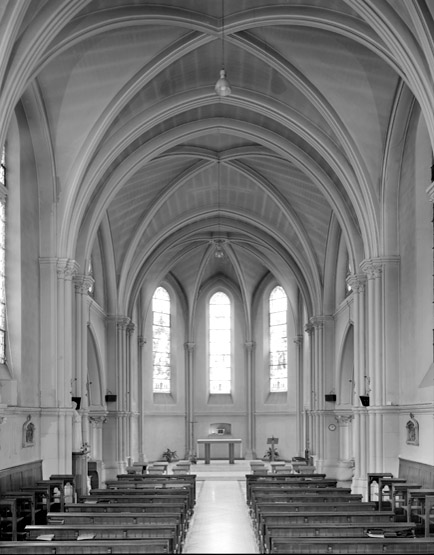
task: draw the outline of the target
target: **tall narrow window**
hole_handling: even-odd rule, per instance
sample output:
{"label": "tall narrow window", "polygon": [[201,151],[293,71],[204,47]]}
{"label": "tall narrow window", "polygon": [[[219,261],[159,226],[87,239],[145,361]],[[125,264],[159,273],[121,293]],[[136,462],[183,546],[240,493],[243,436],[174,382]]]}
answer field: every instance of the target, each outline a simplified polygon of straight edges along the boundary
{"label": "tall narrow window", "polygon": [[269,298],[269,328],[270,350],[270,392],[286,392],[288,384],[287,373],[287,298],[282,286],[276,286],[272,291]]}
{"label": "tall narrow window", "polygon": [[171,326],[170,303],[170,297],[167,291],[162,287],[158,287],[155,291],[152,301],[153,325],[153,393],[170,393],[171,389]]}
{"label": "tall narrow window", "polygon": [[5,264],[6,244],[6,208],[5,204],[6,194],[6,171],[5,148],[3,147],[1,156],[0,175],[0,260],[0,364],[6,364],[6,289],[5,278],[6,268]]}
{"label": "tall narrow window", "polygon": [[217,292],[211,298],[209,302],[209,376],[210,380],[209,385],[211,394],[231,394],[231,305],[229,297],[222,292]]}

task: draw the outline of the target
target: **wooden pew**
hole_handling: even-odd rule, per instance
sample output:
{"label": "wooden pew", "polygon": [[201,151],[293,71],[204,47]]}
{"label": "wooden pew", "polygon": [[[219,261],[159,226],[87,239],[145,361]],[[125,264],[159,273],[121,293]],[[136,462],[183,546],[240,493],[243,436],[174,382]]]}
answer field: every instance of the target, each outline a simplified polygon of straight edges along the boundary
{"label": "wooden pew", "polygon": [[272,538],[271,543],[271,549],[270,553],[275,554],[298,554],[297,555],[310,553],[343,553],[348,554],[355,553],[355,546],[357,546],[357,553],[369,553],[378,555],[380,553],[416,554],[434,553],[434,542],[428,538],[381,538],[363,537],[358,539],[350,538],[296,538],[292,539],[282,538]]}
{"label": "wooden pew", "polygon": [[20,539],[24,539],[25,535],[24,530],[26,523],[26,515],[20,514],[19,503],[16,498],[11,498],[7,499],[0,499],[0,538],[3,540],[17,541]]}
{"label": "wooden pew", "polygon": [[269,502],[257,503],[251,507],[251,516],[255,523],[259,521],[259,515],[260,511],[267,512],[295,513],[312,512],[322,512],[327,511],[330,513],[347,511],[350,514],[368,511],[376,512],[376,506],[375,502],[369,502],[351,503],[330,501],[326,504],[323,502],[295,502],[289,503]]}
{"label": "wooden pew", "polygon": [[262,515],[260,524],[257,531],[259,540],[265,552],[270,552],[271,548],[271,539],[275,537],[295,538],[302,537],[350,537],[357,538],[367,536],[371,533],[377,535],[381,533],[391,536],[395,535],[399,537],[415,537],[415,531],[416,525],[403,522],[392,522],[388,521],[384,522],[361,520],[357,522],[333,522],[325,516],[321,522],[309,523],[293,523],[287,519],[280,519],[284,522],[276,522],[278,518]]}
{"label": "wooden pew", "polygon": [[432,510],[434,507],[434,495],[426,494],[424,502],[424,511],[420,514],[420,518],[423,522],[424,526],[424,533],[425,537],[430,537],[430,527],[431,523],[434,523],[434,514],[432,514]]}
{"label": "wooden pew", "polygon": [[48,513],[47,518],[47,524],[52,525],[58,524],[76,525],[91,524],[108,526],[108,527],[120,525],[140,525],[142,524],[151,525],[156,523],[174,526],[180,542],[184,540],[188,528],[185,516],[182,512],[164,512],[160,511],[156,512],[139,513],[127,512],[102,512],[95,510],[92,512],[76,512]]}
{"label": "wooden pew", "polygon": [[425,537],[429,537],[430,533],[430,524],[432,519],[431,512],[434,505],[434,489],[430,488],[420,488],[416,489],[408,489],[406,493],[407,497],[406,504],[407,522],[422,522],[424,525],[424,531]]}
{"label": "wooden pew", "polygon": [[165,474],[157,476],[148,474],[137,475],[125,474],[118,475],[116,480],[110,480],[106,481],[106,486],[112,488],[133,487],[137,488],[143,485],[162,485],[162,487],[171,487],[187,485],[192,488],[192,496],[195,501],[196,495],[196,474],[192,474],[185,472],[173,474]]}
{"label": "wooden pew", "polygon": [[112,540],[100,540],[96,542],[93,540],[88,541],[84,540],[64,541],[24,541],[20,542],[6,541],[0,542],[0,552],[9,555],[72,555],[89,555],[105,553],[128,554],[152,554],[169,553],[170,544],[169,540],[162,538],[157,539],[127,540],[119,541],[114,545]]}
{"label": "wooden pew", "polygon": [[415,525],[404,523],[385,523],[381,525],[374,523],[333,523],[332,527],[330,523],[323,523],[290,525],[292,526],[273,524],[269,524],[264,527],[261,539],[263,550],[267,553],[272,552],[272,543],[274,538],[285,538],[289,540],[296,541],[300,538],[352,538],[353,547],[358,541],[358,539],[366,537],[372,534],[376,535],[383,534],[399,537],[408,537],[415,538]]}
{"label": "wooden pew", "polygon": [[258,519],[256,523],[256,531],[260,539],[264,537],[265,528],[268,524],[275,525],[296,526],[302,524],[307,524],[326,523],[331,527],[337,523],[341,524],[350,523],[365,523],[371,526],[376,525],[380,526],[395,522],[395,516],[393,512],[389,511],[378,512],[372,511],[364,511],[354,512],[344,511],[331,513],[325,510],[322,512],[282,512],[266,511],[260,510],[258,513]]}
{"label": "wooden pew", "polygon": [[247,503],[250,503],[252,488],[257,485],[262,485],[275,484],[273,485],[289,484],[295,487],[299,486],[300,487],[337,487],[337,479],[331,479],[323,477],[315,478],[307,477],[301,477],[301,475],[291,474],[284,475],[280,474],[268,474],[266,475],[246,474],[246,497]]}
{"label": "wooden pew", "polygon": [[[27,525],[25,529],[27,533],[27,541],[35,541],[42,536],[48,537],[52,536],[52,541],[92,540],[96,543],[102,540],[113,540],[114,544],[128,540],[158,539],[162,538],[169,541],[169,553],[180,553],[181,548],[180,543],[180,539],[177,535],[177,530],[174,525],[154,523],[155,524],[125,525],[114,525],[80,524],[72,525],[66,524],[56,525],[52,524],[42,525]],[[116,546],[113,550],[116,552]]]}
{"label": "wooden pew", "polygon": [[107,501],[109,499],[113,502],[133,503],[138,501],[145,502],[147,499],[149,503],[153,501],[162,502],[166,501],[170,503],[174,500],[184,499],[189,510],[192,510],[194,506],[191,489],[182,487],[178,488],[157,488],[141,489],[95,489],[91,490],[89,496],[79,496],[78,502],[82,502],[90,499]]}
{"label": "wooden pew", "polygon": [[185,499],[188,507],[189,511],[193,511],[195,503],[194,492],[192,488],[187,486],[167,487],[163,487],[155,485],[154,487],[144,488],[132,488],[100,489],[92,489],[89,496],[79,496],[78,501],[81,502],[91,498],[98,500],[105,500],[110,499],[114,501],[120,501],[129,503],[132,502],[151,500],[167,501]]}
{"label": "wooden pew", "polygon": [[160,503],[155,501],[150,503],[146,502],[127,503],[117,502],[100,502],[96,503],[92,502],[65,504],[65,512],[93,512],[97,511],[107,513],[118,512],[147,513],[154,513],[163,512],[167,513],[174,512],[185,514],[186,512],[186,505],[185,500],[174,501],[172,502],[164,502]]}
{"label": "wooden pew", "polygon": [[338,502],[350,504],[359,503],[363,502],[363,496],[360,494],[336,494],[332,492],[325,493],[311,490],[310,492],[304,491],[295,493],[291,491],[272,492],[254,491],[252,493],[252,504],[256,504],[264,502],[285,503],[294,503],[301,502],[306,503],[325,504],[331,502],[336,503]]}

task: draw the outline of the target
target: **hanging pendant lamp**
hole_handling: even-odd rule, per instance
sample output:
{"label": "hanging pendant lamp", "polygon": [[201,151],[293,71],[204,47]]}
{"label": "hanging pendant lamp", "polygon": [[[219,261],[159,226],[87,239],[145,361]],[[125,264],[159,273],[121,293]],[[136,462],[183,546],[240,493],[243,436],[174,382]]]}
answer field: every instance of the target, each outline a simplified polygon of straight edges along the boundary
{"label": "hanging pendant lamp", "polygon": [[224,67],[224,0],[222,0],[222,29],[221,33],[222,55],[222,68],[220,71],[220,76],[216,83],[215,88],[216,95],[224,97],[231,94],[231,88],[228,80],[226,74]]}

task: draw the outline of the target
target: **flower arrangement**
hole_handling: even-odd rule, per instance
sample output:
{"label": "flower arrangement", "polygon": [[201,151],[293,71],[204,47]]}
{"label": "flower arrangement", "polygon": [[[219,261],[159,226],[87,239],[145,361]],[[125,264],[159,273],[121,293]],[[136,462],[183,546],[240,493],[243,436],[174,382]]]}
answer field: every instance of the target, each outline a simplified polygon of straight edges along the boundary
{"label": "flower arrangement", "polygon": [[264,459],[271,461],[279,457],[279,454],[276,448],[271,446],[270,446],[264,455]]}
{"label": "flower arrangement", "polygon": [[170,463],[171,462],[174,460],[177,460],[178,458],[176,450],[171,450],[168,448],[163,452],[162,457],[163,459]]}

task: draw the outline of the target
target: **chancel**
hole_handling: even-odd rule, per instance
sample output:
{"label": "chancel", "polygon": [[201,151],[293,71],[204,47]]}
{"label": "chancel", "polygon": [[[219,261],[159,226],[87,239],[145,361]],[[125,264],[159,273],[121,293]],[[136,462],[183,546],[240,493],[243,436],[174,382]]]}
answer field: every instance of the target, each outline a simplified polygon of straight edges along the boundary
{"label": "chancel", "polygon": [[[409,527],[384,526],[380,553],[393,551],[392,530],[405,543],[419,539],[419,553],[433,545],[434,438],[434,0],[218,0],[132,0],[2,0],[0,10],[0,542],[35,543],[34,549],[62,552],[71,540],[73,549],[109,550],[125,523],[125,550],[213,552],[291,552],[286,527],[297,533],[293,518],[261,520],[272,498],[297,507],[310,522],[297,534],[314,535],[307,481],[318,488],[331,511],[343,513],[346,494],[362,512],[392,510],[394,523],[408,522]],[[167,502],[175,516],[141,518],[122,514],[93,531],[51,514],[115,503],[120,514],[133,507],[138,514]],[[228,518],[219,530],[199,534],[202,522],[224,522],[207,512],[214,510]],[[367,536],[352,513],[346,532]],[[371,544],[377,549],[378,534],[369,528]],[[25,526],[62,526],[70,528],[42,530]],[[320,549],[343,550],[339,541]],[[254,483],[251,501],[241,494]],[[336,531],[345,529],[336,515]],[[327,534],[323,521],[317,535]]]}

